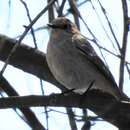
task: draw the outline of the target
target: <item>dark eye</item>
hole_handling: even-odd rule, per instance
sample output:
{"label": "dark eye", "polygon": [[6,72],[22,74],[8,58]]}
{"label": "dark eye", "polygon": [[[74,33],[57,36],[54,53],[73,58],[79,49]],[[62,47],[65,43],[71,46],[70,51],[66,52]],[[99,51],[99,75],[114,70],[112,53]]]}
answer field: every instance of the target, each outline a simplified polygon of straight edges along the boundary
{"label": "dark eye", "polygon": [[67,29],[65,30],[70,31],[72,26],[71,27],[71,23],[68,19],[66,22],[66,24],[64,24],[64,29]]}
{"label": "dark eye", "polygon": [[65,24],[64,23],[63,29],[67,29],[67,26],[69,25]]}

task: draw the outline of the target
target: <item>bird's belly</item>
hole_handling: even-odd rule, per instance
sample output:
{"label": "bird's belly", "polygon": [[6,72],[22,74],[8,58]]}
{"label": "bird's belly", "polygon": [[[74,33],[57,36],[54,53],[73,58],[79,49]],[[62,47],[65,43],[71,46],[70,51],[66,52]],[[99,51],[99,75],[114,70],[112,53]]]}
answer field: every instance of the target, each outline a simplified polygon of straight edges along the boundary
{"label": "bird's belly", "polygon": [[64,61],[62,58],[59,58],[55,56],[55,60],[54,58],[48,61],[50,61],[53,63],[50,63],[51,68],[50,66],[51,71],[56,79],[67,88],[70,89],[76,89],[74,90],[80,93],[82,93],[86,91],[90,84],[90,83],[96,79],[95,75],[92,74],[95,74],[94,70],[92,68],[90,63],[84,63],[83,59],[78,59],[78,57],[74,57],[77,59],[75,60],[74,61],[70,55],[69,58],[64,57]]}

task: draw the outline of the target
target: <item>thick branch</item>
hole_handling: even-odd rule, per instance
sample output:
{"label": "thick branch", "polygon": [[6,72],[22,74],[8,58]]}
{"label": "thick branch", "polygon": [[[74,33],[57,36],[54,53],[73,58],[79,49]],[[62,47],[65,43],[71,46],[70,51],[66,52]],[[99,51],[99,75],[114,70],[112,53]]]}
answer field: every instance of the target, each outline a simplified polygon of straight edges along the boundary
{"label": "thick branch", "polygon": [[[21,44],[16,50],[13,54],[11,58],[10,59],[9,64],[24,71],[34,75],[46,81],[48,81],[62,89],[64,88],[63,86],[56,81],[49,69],[47,64],[45,54],[42,52],[38,50],[28,46],[24,44]],[[2,35],[0,35],[0,60],[5,61],[7,58],[10,52],[13,47],[17,42],[16,40],[12,39]]]}
{"label": "thick branch", "polygon": [[[19,107],[17,108],[36,106],[46,106],[71,107],[75,107],[88,108],[93,111],[94,111],[103,118],[108,121],[120,128],[124,128],[124,130],[130,129],[130,114],[129,116],[130,110],[130,103],[124,102],[118,102],[109,97],[109,95],[105,96],[99,92],[95,91],[89,91],[85,98],[83,95],[84,100],[80,100],[82,99],[82,96],[74,94],[62,95],[64,94],[58,94],[47,96],[30,96],[16,97],[4,98],[0,99],[0,108],[12,108]],[[128,116],[124,116],[124,114],[126,115]],[[106,103],[107,101],[107,105]]]}

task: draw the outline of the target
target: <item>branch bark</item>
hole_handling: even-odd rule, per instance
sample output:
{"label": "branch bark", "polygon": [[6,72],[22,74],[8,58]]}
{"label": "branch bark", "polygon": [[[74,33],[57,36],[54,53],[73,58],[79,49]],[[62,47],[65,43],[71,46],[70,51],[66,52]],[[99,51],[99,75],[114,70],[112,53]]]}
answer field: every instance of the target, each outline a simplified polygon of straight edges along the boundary
{"label": "branch bark", "polygon": [[[130,129],[130,103],[128,102],[118,102],[110,97],[110,96],[96,91],[91,91],[93,90],[89,91],[85,98],[80,95],[72,94],[65,95],[63,94],[55,94],[48,96],[36,96],[32,95],[30,96],[12,97],[8,98],[8,97],[0,99],[0,108],[17,108],[15,107],[21,108],[25,107],[23,108],[34,106],[32,107],[43,106],[47,106],[66,107],[73,107],[88,108],[93,111],[101,117],[107,121],[115,125],[119,128],[123,128],[123,130],[127,130]],[[83,98],[85,99],[82,99]]]}

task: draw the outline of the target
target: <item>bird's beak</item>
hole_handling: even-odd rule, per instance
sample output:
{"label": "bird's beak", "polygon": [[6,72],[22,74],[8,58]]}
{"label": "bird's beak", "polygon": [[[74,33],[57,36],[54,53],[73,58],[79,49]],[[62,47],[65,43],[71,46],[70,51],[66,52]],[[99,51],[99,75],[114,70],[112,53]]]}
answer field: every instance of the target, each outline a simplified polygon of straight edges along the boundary
{"label": "bird's beak", "polygon": [[49,27],[53,27],[53,24],[49,23],[46,25]]}
{"label": "bird's beak", "polygon": [[53,28],[53,29],[58,28],[60,28],[58,26],[50,23],[48,23],[47,26]]}
{"label": "bird's beak", "polygon": [[57,26],[51,23],[46,24],[49,26],[47,27],[56,28]]}

